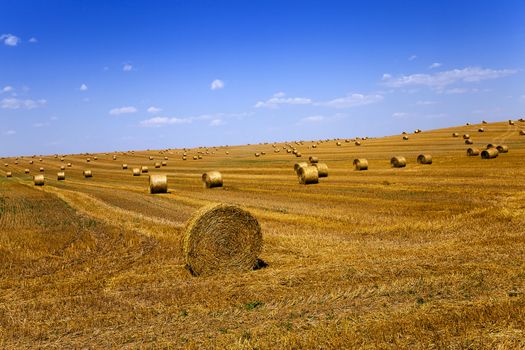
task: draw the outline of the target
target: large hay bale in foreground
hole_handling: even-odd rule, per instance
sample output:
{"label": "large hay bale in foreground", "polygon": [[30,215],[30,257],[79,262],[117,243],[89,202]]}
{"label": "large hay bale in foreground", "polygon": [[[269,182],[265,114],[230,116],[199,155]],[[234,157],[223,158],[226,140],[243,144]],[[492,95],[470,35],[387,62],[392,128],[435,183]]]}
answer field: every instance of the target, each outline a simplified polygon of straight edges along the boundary
{"label": "large hay bale in foreground", "polygon": [[150,175],[149,178],[149,188],[150,194],[165,193],[167,193],[168,189],[167,175]]}
{"label": "large hay bale in foreground", "polygon": [[43,186],[45,182],[45,180],[44,175],[40,174],[39,175],[35,175],[33,178],[34,184],[36,186]]}
{"label": "large hay bale in foreground", "polygon": [[58,172],[57,175],[57,180],[60,181],[64,181],[65,179],[65,172],[61,171],[62,172]]}
{"label": "large hay bale in foreground", "polygon": [[208,188],[221,187],[223,186],[223,181],[221,173],[218,171],[209,171],[211,172],[207,172],[202,175],[202,179],[204,187]]}
{"label": "large hay bale in foreground", "polygon": [[368,170],[368,163],[367,159],[361,158],[363,159],[354,159],[353,163],[354,167],[354,169],[359,171],[364,170]]}
{"label": "large hay bale in foreground", "polygon": [[401,156],[394,156],[396,157],[392,157],[390,162],[392,167],[398,168],[405,167],[407,163],[406,160],[406,158]]}
{"label": "large hay bale in foreground", "polygon": [[319,175],[317,167],[313,166],[306,166],[304,167],[300,167],[297,171],[298,178],[300,184],[306,184],[304,185],[313,184],[317,184],[319,180]]}
{"label": "large hay bale in foreground", "polygon": [[311,156],[310,155],[309,160],[311,164],[318,163],[319,161],[318,157],[316,156]]}
{"label": "large hay bale in foreground", "polygon": [[487,149],[482,151],[481,154],[481,158],[484,159],[492,159],[497,157],[499,153],[497,149],[495,148],[489,148]]}
{"label": "large hay bale in foreground", "polygon": [[83,173],[84,177],[87,178],[91,178],[93,175],[91,170],[84,170]]}
{"label": "large hay bale in foreground", "polygon": [[432,155],[428,154],[420,154],[417,158],[417,163],[419,164],[423,164],[428,165],[432,164],[433,160],[432,159]]}
{"label": "large hay bale in foreground", "polygon": [[468,148],[467,151],[467,156],[478,156],[480,154],[480,150],[477,148]]}
{"label": "large hay bale in foreground", "polygon": [[298,169],[302,167],[307,167],[308,165],[308,163],[306,162],[298,162],[294,164],[294,170],[296,173],[300,170]]}
{"label": "large hay bale in foreground", "polygon": [[205,207],[196,212],[186,225],[182,246],[186,265],[193,275],[208,275],[236,271],[250,271],[256,266],[257,258],[261,251],[263,242],[261,229],[257,219],[248,212],[237,206],[222,204]]}
{"label": "large hay bale in foreground", "polygon": [[508,151],[509,149],[507,145],[499,145],[495,148],[497,149],[499,153],[508,153]]}
{"label": "large hay bale in foreground", "polygon": [[318,171],[318,176],[321,177],[328,177],[328,165],[327,167],[326,163],[313,163],[315,164],[311,164],[316,167]]}

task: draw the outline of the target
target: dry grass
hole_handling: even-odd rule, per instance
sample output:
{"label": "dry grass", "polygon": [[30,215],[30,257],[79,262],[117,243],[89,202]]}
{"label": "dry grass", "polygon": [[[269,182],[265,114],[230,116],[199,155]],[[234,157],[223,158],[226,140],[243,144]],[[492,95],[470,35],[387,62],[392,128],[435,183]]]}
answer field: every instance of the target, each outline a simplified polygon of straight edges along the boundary
{"label": "dry grass", "polygon": [[[360,147],[342,140],[294,145],[300,153],[321,158],[330,168],[330,176],[312,186],[301,186],[291,168],[297,160],[293,154],[272,152],[272,144],[221,148],[195,162],[182,161],[183,150],[118,153],[118,160],[137,168],[150,158],[171,157],[169,165],[149,172],[169,175],[171,193],[158,196],[148,194],[148,177],[133,177],[108,155],[100,154],[90,166],[96,176],[86,181],[82,174],[87,155],[68,155],[69,167],[66,180],[58,182],[54,176],[47,177],[45,187],[33,187],[32,174],[38,174],[39,165],[23,159],[16,166],[13,159],[1,160],[10,166],[0,168],[0,349],[47,348],[206,348],[233,349],[314,348],[513,349],[525,347],[525,181],[525,138],[518,132],[525,124],[517,121],[514,126],[505,122],[484,124],[485,132],[476,135],[474,147],[483,149],[488,143],[509,145],[509,152],[490,160],[467,156],[463,139],[450,137],[453,132],[474,134],[481,124],[417,133],[404,142],[399,135],[363,141]],[[202,206],[219,202],[243,206],[260,221],[265,246],[260,256],[269,266],[249,272],[193,277],[184,267],[181,242],[184,224]],[[210,191],[203,188],[200,175],[211,168],[228,177],[225,187]],[[390,158],[401,153],[408,159],[406,168],[390,168]],[[42,157],[47,171],[54,173],[60,168],[60,158]],[[353,171],[353,159],[367,158],[369,171]],[[420,154],[432,154],[433,166],[417,165],[416,158]],[[264,151],[268,154],[255,159],[254,153]],[[190,149],[188,155],[206,149]],[[6,171],[14,173],[12,178],[5,178]]]}

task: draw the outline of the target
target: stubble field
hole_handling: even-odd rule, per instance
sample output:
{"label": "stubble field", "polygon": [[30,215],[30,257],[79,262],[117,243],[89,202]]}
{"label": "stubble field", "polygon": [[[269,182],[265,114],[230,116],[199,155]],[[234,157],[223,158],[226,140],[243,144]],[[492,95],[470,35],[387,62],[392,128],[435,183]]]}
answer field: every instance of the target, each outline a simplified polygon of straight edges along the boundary
{"label": "stubble field", "polygon": [[[525,136],[518,135],[525,123],[498,122],[411,133],[405,142],[400,135],[364,140],[360,147],[344,140],[322,142],[314,149],[310,140],[295,146],[303,155],[299,159],[283,150],[284,143],[275,143],[280,152],[275,154],[272,144],[237,146],[187,150],[188,160],[182,161],[183,150],[143,151],[89,155],[66,155],[64,162],[53,156],[2,159],[0,174],[0,348],[179,348],[262,349],[285,348],[399,348],[508,349],[525,348]],[[263,269],[195,278],[185,269],[180,240],[187,220],[203,205],[220,202],[241,205],[258,219],[263,230],[264,248],[260,258],[269,265]],[[314,185],[299,185],[293,169],[294,162],[307,160],[313,154],[329,166],[329,176]],[[471,134],[475,147],[483,148],[489,143],[509,145],[509,152],[489,160],[466,156],[463,133]],[[133,178],[131,168],[147,164],[150,174],[168,174],[169,194],[149,195],[147,174]],[[224,180],[224,188],[204,189],[201,182],[202,172],[220,170]],[[45,168],[46,186],[33,187],[32,177],[41,167]],[[391,156],[406,156],[407,168],[390,168]],[[354,158],[368,158],[368,171],[353,171]],[[423,152],[433,155],[433,165],[418,165],[415,158]],[[55,180],[60,166],[70,162],[65,181]],[[91,169],[94,177],[86,180],[81,172]],[[167,167],[153,168],[167,156]],[[200,160],[191,159],[199,151],[205,152]],[[265,151],[266,155],[256,158],[253,153]]]}

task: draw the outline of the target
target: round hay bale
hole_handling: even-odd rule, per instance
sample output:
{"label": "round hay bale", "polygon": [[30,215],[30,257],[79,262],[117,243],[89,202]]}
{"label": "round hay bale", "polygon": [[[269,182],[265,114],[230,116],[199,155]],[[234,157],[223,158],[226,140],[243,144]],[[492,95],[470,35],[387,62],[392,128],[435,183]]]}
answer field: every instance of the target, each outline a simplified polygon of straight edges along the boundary
{"label": "round hay bale", "polygon": [[261,229],[257,219],[248,212],[238,206],[222,204],[218,204],[205,207],[196,212],[186,225],[182,247],[186,266],[194,276],[218,274],[226,272],[251,270],[257,265],[257,257],[261,253],[263,241]]}
{"label": "round hay bale", "polygon": [[302,154],[299,152],[298,152],[294,155],[297,157],[302,157]]}
{"label": "round hay bale", "polygon": [[510,120],[508,121],[509,125],[515,125],[514,121]]}
{"label": "round hay bale", "polygon": [[187,160],[187,158],[188,157],[184,156],[182,158],[183,161]]}
{"label": "round hay bale", "polygon": [[161,167],[161,163],[157,162],[154,164],[155,169],[156,168],[160,168]]}
{"label": "round hay bale", "polygon": [[95,157],[92,158],[96,161],[97,159],[98,161],[98,157],[95,156]]}
{"label": "round hay bale", "polygon": [[468,134],[463,134],[463,139],[470,139],[470,135]]}
{"label": "round hay bale", "polygon": [[62,157],[60,160],[62,162],[66,161],[64,160],[66,159]]}
{"label": "round hay bale", "polygon": [[391,161],[391,166],[397,168],[405,167],[407,163],[406,162],[406,158],[401,156],[394,156],[396,157],[392,157],[390,163]]}
{"label": "round hay bale", "polygon": [[363,159],[354,159],[353,163],[354,167],[355,170],[360,171],[364,170],[368,170],[368,163],[367,159],[361,158]]}
{"label": "round hay bale", "polygon": [[275,150],[274,148],[274,153],[279,153],[280,151],[280,149],[276,148]]}
{"label": "round hay bale", "polygon": [[40,167],[39,170],[40,172],[44,172],[46,170],[42,167]]}
{"label": "round hay bale", "polygon": [[88,158],[87,157],[86,162],[90,162],[91,160],[92,159]]}
{"label": "round hay bale", "polygon": [[128,165],[124,163],[123,165],[122,163],[122,169],[124,170],[128,169]]}
{"label": "round hay bale", "polygon": [[407,133],[408,132],[404,131],[403,130],[402,135],[406,135]]}
{"label": "round hay bale", "polygon": [[492,159],[497,157],[499,153],[497,149],[495,148],[489,148],[487,149],[482,151],[481,154],[481,158],[484,159]]}
{"label": "round hay bale", "polygon": [[404,135],[406,136],[403,136],[403,140],[408,140],[409,139],[408,136]]}
{"label": "round hay bale", "polygon": [[30,172],[30,170],[29,169],[25,169],[24,172],[25,174],[29,174]]}
{"label": "round hay bale", "polygon": [[197,159],[202,159],[202,156],[200,155],[196,156],[199,158]]}
{"label": "round hay bale", "polygon": [[355,141],[355,146],[360,146],[361,144],[361,142],[357,141]]}
{"label": "round hay bale", "polygon": [[467,151],[467,156],[478,156],[480,154],[480,150],[477,148],[468,148]]}
{"label": "round hay bale", "polygon": [[254,155],[256,156],[254,157],[260,157],[260,153],[258,152],[257,151]]}
{"label": "round hay bale", "polygon": [[34,184],[36,186],[43,186],[45,182],[45,180],[44,175],[40,174],[39,175],[35,175],[33,178]]}
{"label": "round hay bale", "polygon": [[167,161],[168,159],[167,155],[166,157],[165,155],[164,160]]}
{"label": "round hay bale", "polygon": [[308,165],[304,167],[300,167],[297,171],[298,178],[300,184],[308,185],[309,184],[317,184],[319,180],[319,177],[318,168],[314,166],[308,166]]}
{"label": "round hay bale", "polygon": [[495,148],[498,146],[491,143],[490,143],[489,144],[488,143],[486,147],[487,149],[490,148]]}
{"label": "round hay bale", "polygon": [[10,165],[8,163],[4,163],[4,167],[8,167]]}
{"label": "round hay bale", "polygon": [[266,155],[266,152],[262,151],[261,154],[262,155]]}
{"label": "round hay bale", "polygon": [[464,143],[469,145],[474,143],[472,139],[467,139],[464,141],[466,142]]}
{"label": "round hay bale", "polygon": [[141,169],[139,168],[133,168],[132,171],[133,176],[140,176],[141,174]]}
{"label": "round hay bale", "polygon": [[317,148],[317,144],[314,144],[310,147],[314,148]]}
{"label": "round hay bale", "polygon": [[341,146],[342,145],[341,142],[336,142],[336,146]]}
{"label": "round hay bale", "polygon": [[316,156],[311,156],[310,155],[309,160],[311,164],[318,163],[319,161],[318,157]]}
{"label": "round hay bale", "polygon": [[35,161],[31,160],[30,159],[29,164],[33,164],[34,162]]}
{"label": "round hay bale", "polygon": [[299,162],[294,164],[294,170],[297,174],[299,170],[299,168],[300,168],[309,166],[307,162]]}
{"label": "round hay bale", "polygon": [[67,167],[72,167],[72,164],[71,163],[67,163]]}
{"label": "round hay bale", "polygon": [[63,172],[58,172],[57,175],[57,180],[60,181],[64,181],[65,179],[65,172],[61,171]]}
{"label": "round hay bale", "polygon": [[61,165],[60,168],[61,171],[64,171],[65,170],[65,166],[63,165]]}
{"label": "round hay bale", "polygon": [[488,123],[484,120],[482,120],[482,124],[486,124]]}
{"label": "round hay bale", "polygon": [[151,156],[149,156],[149,160],[153,160],[155,159]]}
{"label": "round hay bale", "polygon": [[92,171],[90,170],[84,170],[83,173],[84,177],[86,178],[90,178],[94,175],[92,175]]}
{"label": "round hay bale", "polygon": [[112,158],[113,160],[117,160],[117,158],[114,154]]}
{"label": "round hay bale", "polygon": [[162,161],[161,164],[161,166],[167,166],[167,161]]}
{"label": "round hay bale", "polygon": [[417,163],[419,164],[423,164],[428,165],[432,164],[432,156],[429,154],[420,154],[417,158]]}
{"label": "round hay bale", "polygon": [[478,132],[484,132],[485,131],[484,128],[480,128],[479,127]]}
{"label": "round hay bale", "polygon": [[525,134],[525,130],[520,130],[519,135],[520,135],[524,136]]}
{"label": "round hay bale", "polygon": [[318,171],[318,177],[328,177],[328,165],[327,167],[326,163],[313,163],[315,164],[311,164],[316,167]]}
{"label": "round hay bale", "polygon": [[6,177],[10,178],[11,176],[12,178],[12,172],[8,171],[7,173],[6,171]]}
{"label": "round hay bale", "polygon": [[507,145],[499,145],[495,148],[497,149],[499,153],[508,153],[508,151],[509,149]]}
{"label": "round hay bale", "polygon": [[221,187],[223,186],[223,181],[221,173],[218,171],[209,171],[211,172],[207,172],[202,175],[202,180],[204,187],[208,188]]}
{"label": "round hay bale", "polygon": [[194,154],[193,159],[194,160],[198,160],[199,159],[196,154],[195,156]]}
{"label": "round hay bale", "polygon": [[149,172],[149,168],[146,166],[141,166],[141,172],[143,173],[147,173]]}
{"label": "round hay bale", "polygon": [[149,188],[150,194],[165,193],[167,193],[168,189],[168,185],[167,176],[165,175],[150,175],[149,178]]}

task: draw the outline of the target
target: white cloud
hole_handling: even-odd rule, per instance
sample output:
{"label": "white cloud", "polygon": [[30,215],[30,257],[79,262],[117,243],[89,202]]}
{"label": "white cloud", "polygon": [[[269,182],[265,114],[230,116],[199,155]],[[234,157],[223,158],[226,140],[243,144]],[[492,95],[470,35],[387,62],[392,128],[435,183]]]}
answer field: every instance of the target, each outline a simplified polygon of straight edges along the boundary
{"label": "white cloud", "polygon": [[79,87],[80,91],[87,91],[88,89],[87,85],[85,84],[81,84],[80,89]]}
{"label": "white cloud", "polygon": [[348,108],[357,106],[366,105],[379,102],[383,100],[383,96],[379,94],[374,94],[366,95],[355,93],[342,97],[338,98],[325,102],[318,103],[315,105],[337,108]]}
{"label": "white cloud", "polygon": [[417,100],[416,105],[433,105],[438,103],[435,101],[418,101]]}
{"label": "white cloud", "polygon": [[403,118],[408,116],[408,113],[404,112],[396,112],[392,114],[392,117],[397,118]]}
{"label": "white cloud", "polygon": [[148,114],[149,113],[155,114],[158,113],[162,111],[162,109],[154,106],[150,106],[147,110]]}
{"label": "white cloud", "polygon": [[460,88],[451,88],[453,89],[449,89],[442,91],[446,94],[459,94],[474,93],[479,91],[478,89]]}
{"label": "white cloud", "polygon": [[29,40],[30,43],[37,43],[38,41],[35,37],[31,37]]}
{"label": "white cloud", "polygon": [[0,107],[4,109],[26,109],[28,110],[45,106],[47,102],[45,99],[35,100],[29,99],[25,99],[25,100],[12,97],[10,98],[5,98],[0,101]]}
{"label": "white cloud", "polygon": [[140,124],[143,126],[160,126],[164,125],[183,124],[187,124],[192,122],[192,118],[183,118],[171,117],[173,118],[165,117],[154,117],[149,119],[141,121]]}
{"label": "white cloud", "polygon": [[129,72],[133,70],[133,66],[131,64],[127,63],[125,63],[122,68],[123,71],[125,72]]}
{"label": "white cloud", "polygon": [[223,89],[225,84],[224,83],[222,80],[216,79],[210,84],[211,91],[212,90],[214,90]]}
{"label": "white cloud", "polygon": [[40,128],[48,125],[48,123],[38,122],[39,123],[35,123],[34,122],[33,127],[38,128]]}
{"label": "white cloud", "polygon": [[517,73],[517,70],[508,69],[498,70],[475,67],[467,67],[465,68],[439,72],[432,74],[419,74],[405,75],[395,78],[388,74],[384,74],[382,80],[384,85],[396,88],[420,85],[438,89],[443,89],[445,86],[460,82],[467,83],[479,82],[484,80],[501,78],[507,76]]}
{"label": "white cloud", "polygon": [[21,41],[22,40],[18,37],[11,34],[3,34],[1,35],[0,36],[0,40],[3,41],[5,45],[10,46],[17,46]]}
{"label": "white cloud", "polygon": [[135,107],[131,106],[126,106],[124,107],[114,108],[109,111],[109,114],[112,115],[128,114],[137,112],[137,110]]}
{"label": "white cloud", "polygon": [[285,104],[294,105],[303,105],[312,104],[312,100],[308,98],[296,97],[292,98],[288,97],[288,99],[283,92],[279,92],[275,94],[270,98],[266,101],[260,101],[255,104],[254,108],[277,108],[281,105]]}
{"label": "white cloud", "polygon": [[14,130],[9,130],[3,133],[6,135],[15,135],[16,133],[16,131]]}
{"label": "white cloud", "polygon": [[313,115],[315,116],[311,116],[301,119],[301,122],[311,123],[312,122],[320,122],[325,120],[326,118],[322,115]]}
{"label": "white cloud", "polygon": [[429,69],[431,69],[438,68],[442,66],[442,63],[434,62],[436,63],[432,63],[429,67]]}
{"label": "white cloud", "polygon": [[411,55],[408,59],[409,61],[413,61],[419,57],[415,55]]}
{"label": "white cloud", "polygon": [[5,88],[4,86],[0,92],[1,93],[5,93],[13,91],[13,87],[11,86],[5,86]]}
{"label": "white cloud", "polygon": [[210,121],[209,125],[212,126],[219,126],[224,124],[224,121],[221,119],[214,119]]}

